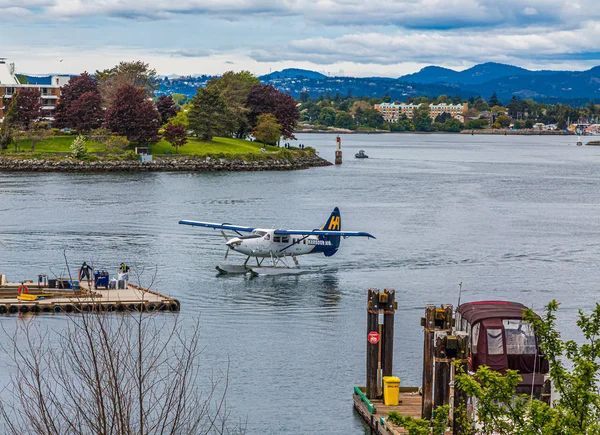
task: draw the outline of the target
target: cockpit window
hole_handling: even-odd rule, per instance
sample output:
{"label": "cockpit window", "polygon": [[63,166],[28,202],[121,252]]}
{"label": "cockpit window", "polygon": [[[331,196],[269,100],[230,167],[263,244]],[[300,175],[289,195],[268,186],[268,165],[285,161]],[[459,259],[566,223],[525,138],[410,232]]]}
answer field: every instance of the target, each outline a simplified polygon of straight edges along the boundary
{"label": "cockpit window", "polygon": [[253,234],[255,234],[260,236],[264,236],[268,233],[264,231],[255,230],[254,232],[253,230]]}

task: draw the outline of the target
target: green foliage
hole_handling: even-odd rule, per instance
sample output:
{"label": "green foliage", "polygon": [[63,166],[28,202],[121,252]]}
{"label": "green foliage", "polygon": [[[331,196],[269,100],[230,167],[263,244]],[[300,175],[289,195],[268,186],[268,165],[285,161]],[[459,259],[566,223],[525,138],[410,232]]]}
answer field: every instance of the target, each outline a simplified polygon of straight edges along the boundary
{"label": "green foliage", "polygon": [[73,158],[75,158],[79,159],[86,155],[87,154],[86,141],[86,140],[84,136],[80,134],[76,138],[71,145],[71,154]]}
{"label": "green foliage", "polygon": [[336,113],[334,109],[330,107],[324,107],[320,112],[319,116],[317,120],[318,123],[327,126],[333,126],[335,122],[336,118]]}
{"label": "green foliage", "polygon": [[232,71],[228,71],[218,78],[212,79],[208,82],[207,87],[215,87],[220,91],[224,98],[229,112],[231,129],[236,138],[246,138],[251,129],[248,118],[249,110],[246,106],[249,94],[252,86],[260,84],[260,80],[248,71],[242,71],[236,72]]}
{"label": "green foliage", "polygon": [[587,434],[600,434],[600,304],[596,303],[595,309],[587,316],[580,309],[577,324],[580,329],[585,340],[582,345],[573,340],[563,341],[556,329],[556,314],[559,304],[554,300],[547,305],[545,314],[543,318],[537,318],[531,310],[527,311],[525,317],[535,328],[540,350],[549,362],[550,366],[550,376],[554,386],[561,396],[554,404],[563,435]]}
{"label": "green foliage", "polygon": [[169,123],[175,125],[182,125],[187,130],[189,128],[188,113],[191,107],[191,105],[186,105],[182,107],[182,108],[174,117],[169,120]]}
{"label": "green foliage", "polygon": [[189,126],[196,136],[200,137],[204,140],[211,140],[213,136],[224,135],[231,130],[231,126],[227,104],[221,92],[218,87],[214,86],[206,88],[198,88],[197,94],[192,100],[192,106],[187,115]]}
{"label": "green foliage", "polygon": [[443,435],[447,428],[449,423],[449,406],[447,405],[436,408],[433,414],[433,418],[431,422],[421,419],[417,419],[410,416],[405,416],[395,411],[389,412],[388,419],[390,422],[407,430],[409,435]]}
{"label": "green foliage", "polygon": [[467,121],[465,125],[465,129],[470,130],[475,130],[488,128],[489,124],[488,120],[486,119],[477,119],[475,120],[471,120]]}
{"label": "green foliage", "polygon": [[420,131],[425,132],[432,131],[432,120],[429,114],[429,107],[426,105],[421,105],[417,110],[412,120],[415,131]]}
{"label": "green foliage", "polygon": [[495,122],[502,128],[506,128],[510,126],[511,122],[511,120],[508,116],[504,115],[499,115]]}
{"label": "green foliage", "polygon": [[256,139],[265,144],[275,145],[280,139],[282,130],[281,125],[277,122],[277,118],[272,114],[264,114],[258,116],[257,124],[252,134],[256,137]]}
{"label": "green foliage", "polygon": [[463,124],[459,120],[454,118],[450,118],[445,121],[442,125],[442,131],[451,132],[460,132],[463,128]]}
{"label": "green foliage", "polygon": [[127,138],[123,136],[112,135],[104,142],[108,150],[112,151],[116,151],[126,149],[130,144]]}
{"label": "green foliage", "polygon": [[287,149],[283,148],[278,151],[278,153],[279,157],[291,163],[295,162],[295,156],[293,152]]}
{"label": "green foliage", "polygon": [[356,124],[353,118],[349,113],[343,112],[338,112],[335,117],[334,126],[338,128],[342,128],[352,130],[356,129]]}
{"label": "green foliage", "polygon": [[[510,370],[504,375],[485,366],[480,366],[474,376],[463,373],[457,365],[457,386],[469,396],[474,397],[477,403],[477,434],[486,435],[594,435],[600,433],[600,321],[600,304],[596,304],[594,311],[586,316],[580,309],[577,324],[585,341],[581,345],[573,340],[562,341],[560,334],[556,329],[556,312],[559,305],[556,301],[551,301],[546,308],[545,315],[541,318],[535,315],[532,310],[527,310],[524,317],[534,328],[541,352],[549,362],[550,368],[549,376],[559,395],[552,408],[545,403],[531,398],[527,395],[515,395],[514,390],[522,378],[517,371]],[[461,427],[468,429],[468,425],[461,420]]]}

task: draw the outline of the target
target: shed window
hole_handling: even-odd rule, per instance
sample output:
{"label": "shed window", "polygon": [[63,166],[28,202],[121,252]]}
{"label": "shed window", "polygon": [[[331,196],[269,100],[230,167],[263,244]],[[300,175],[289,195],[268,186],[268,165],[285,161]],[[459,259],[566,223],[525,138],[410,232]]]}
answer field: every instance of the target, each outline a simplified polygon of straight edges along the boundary
{"label": "shed window", "polygon": [[488,355],[500,355],[504,354],[504,350],[502,333],[502,329],[488,329],[487,331],[488,351]]}

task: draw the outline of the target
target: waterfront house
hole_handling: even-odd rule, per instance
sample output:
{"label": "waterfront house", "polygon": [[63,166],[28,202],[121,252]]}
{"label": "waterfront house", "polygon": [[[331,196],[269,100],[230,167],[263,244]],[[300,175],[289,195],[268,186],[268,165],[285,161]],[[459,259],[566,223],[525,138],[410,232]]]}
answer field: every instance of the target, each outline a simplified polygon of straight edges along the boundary
{"label": "waterfront house", "polygon": [[41,107],[43,115],[43,119],[53,121],[55,110],[60,98],[60,88],[69,82],[70,76],[61,76],[57,75],[48,77],[32,78],[32,83],[21,83],[15,72],[15,67],[14,63],[8,63],[5,58],[0,58],[0,121],[4,118],[4,114],[11,101],[13,95],[20,89],[33,88],[39,90]]}

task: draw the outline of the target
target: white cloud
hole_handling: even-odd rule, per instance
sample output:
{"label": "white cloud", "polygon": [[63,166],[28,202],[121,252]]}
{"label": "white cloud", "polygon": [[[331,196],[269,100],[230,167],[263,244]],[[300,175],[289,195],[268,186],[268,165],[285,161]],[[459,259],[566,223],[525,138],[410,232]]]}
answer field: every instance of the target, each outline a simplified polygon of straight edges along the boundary
{"label": "white cloud", "polygon": [[34,16],[30,9],[19,7],[11,7],[3,8],[0,3],[0,16],[7,19],[11,20],[15,19],[19,20],[24,18],[28,18]]}
{"label": "white cloud", "polygon": [[252,51],[252,57],[260,61],[290,60],[299,59],[307,60],[319,64],[326,64],[350,59],[358,63],[397,64],[409,59],[416,62],[434,64],[445,63],[453,58],[474,62],[511,60],[518,65],[535,60],[542,61],[546,59],[553,60],[556,55],[564,54],[569,55],[593,52],[597,52],[597,42],[600,38],[600,23],[589,21],[579,29],[550,31],[541,28],[529,29],[504,29],[484,32],[459,30],[441,32],[419,31],[402,31],[391,33],[363,33],[349,34],[336,38],[325,38],[321,37],[294,41],[279,47]]}
{"label": "white cloud", "polygon": [[500,2],[493,0],[180,0],[176,2],[164,0],[0,0],[0,7],[43,8],[41,16],[46,18],[101,17],[117,17],[137,19],[163,19],[182,14],[210,14],[229,19],[238,19],[250,16],[282,16],[299,17],[307,21],[345,26],[354,25],[395,25],[407,28],[429,27],[444,28],[479,26],[502,26],[540,22],[564,25],[572,25],[583,19],[600,18],[600,2],[593,0],[507,0]]}

